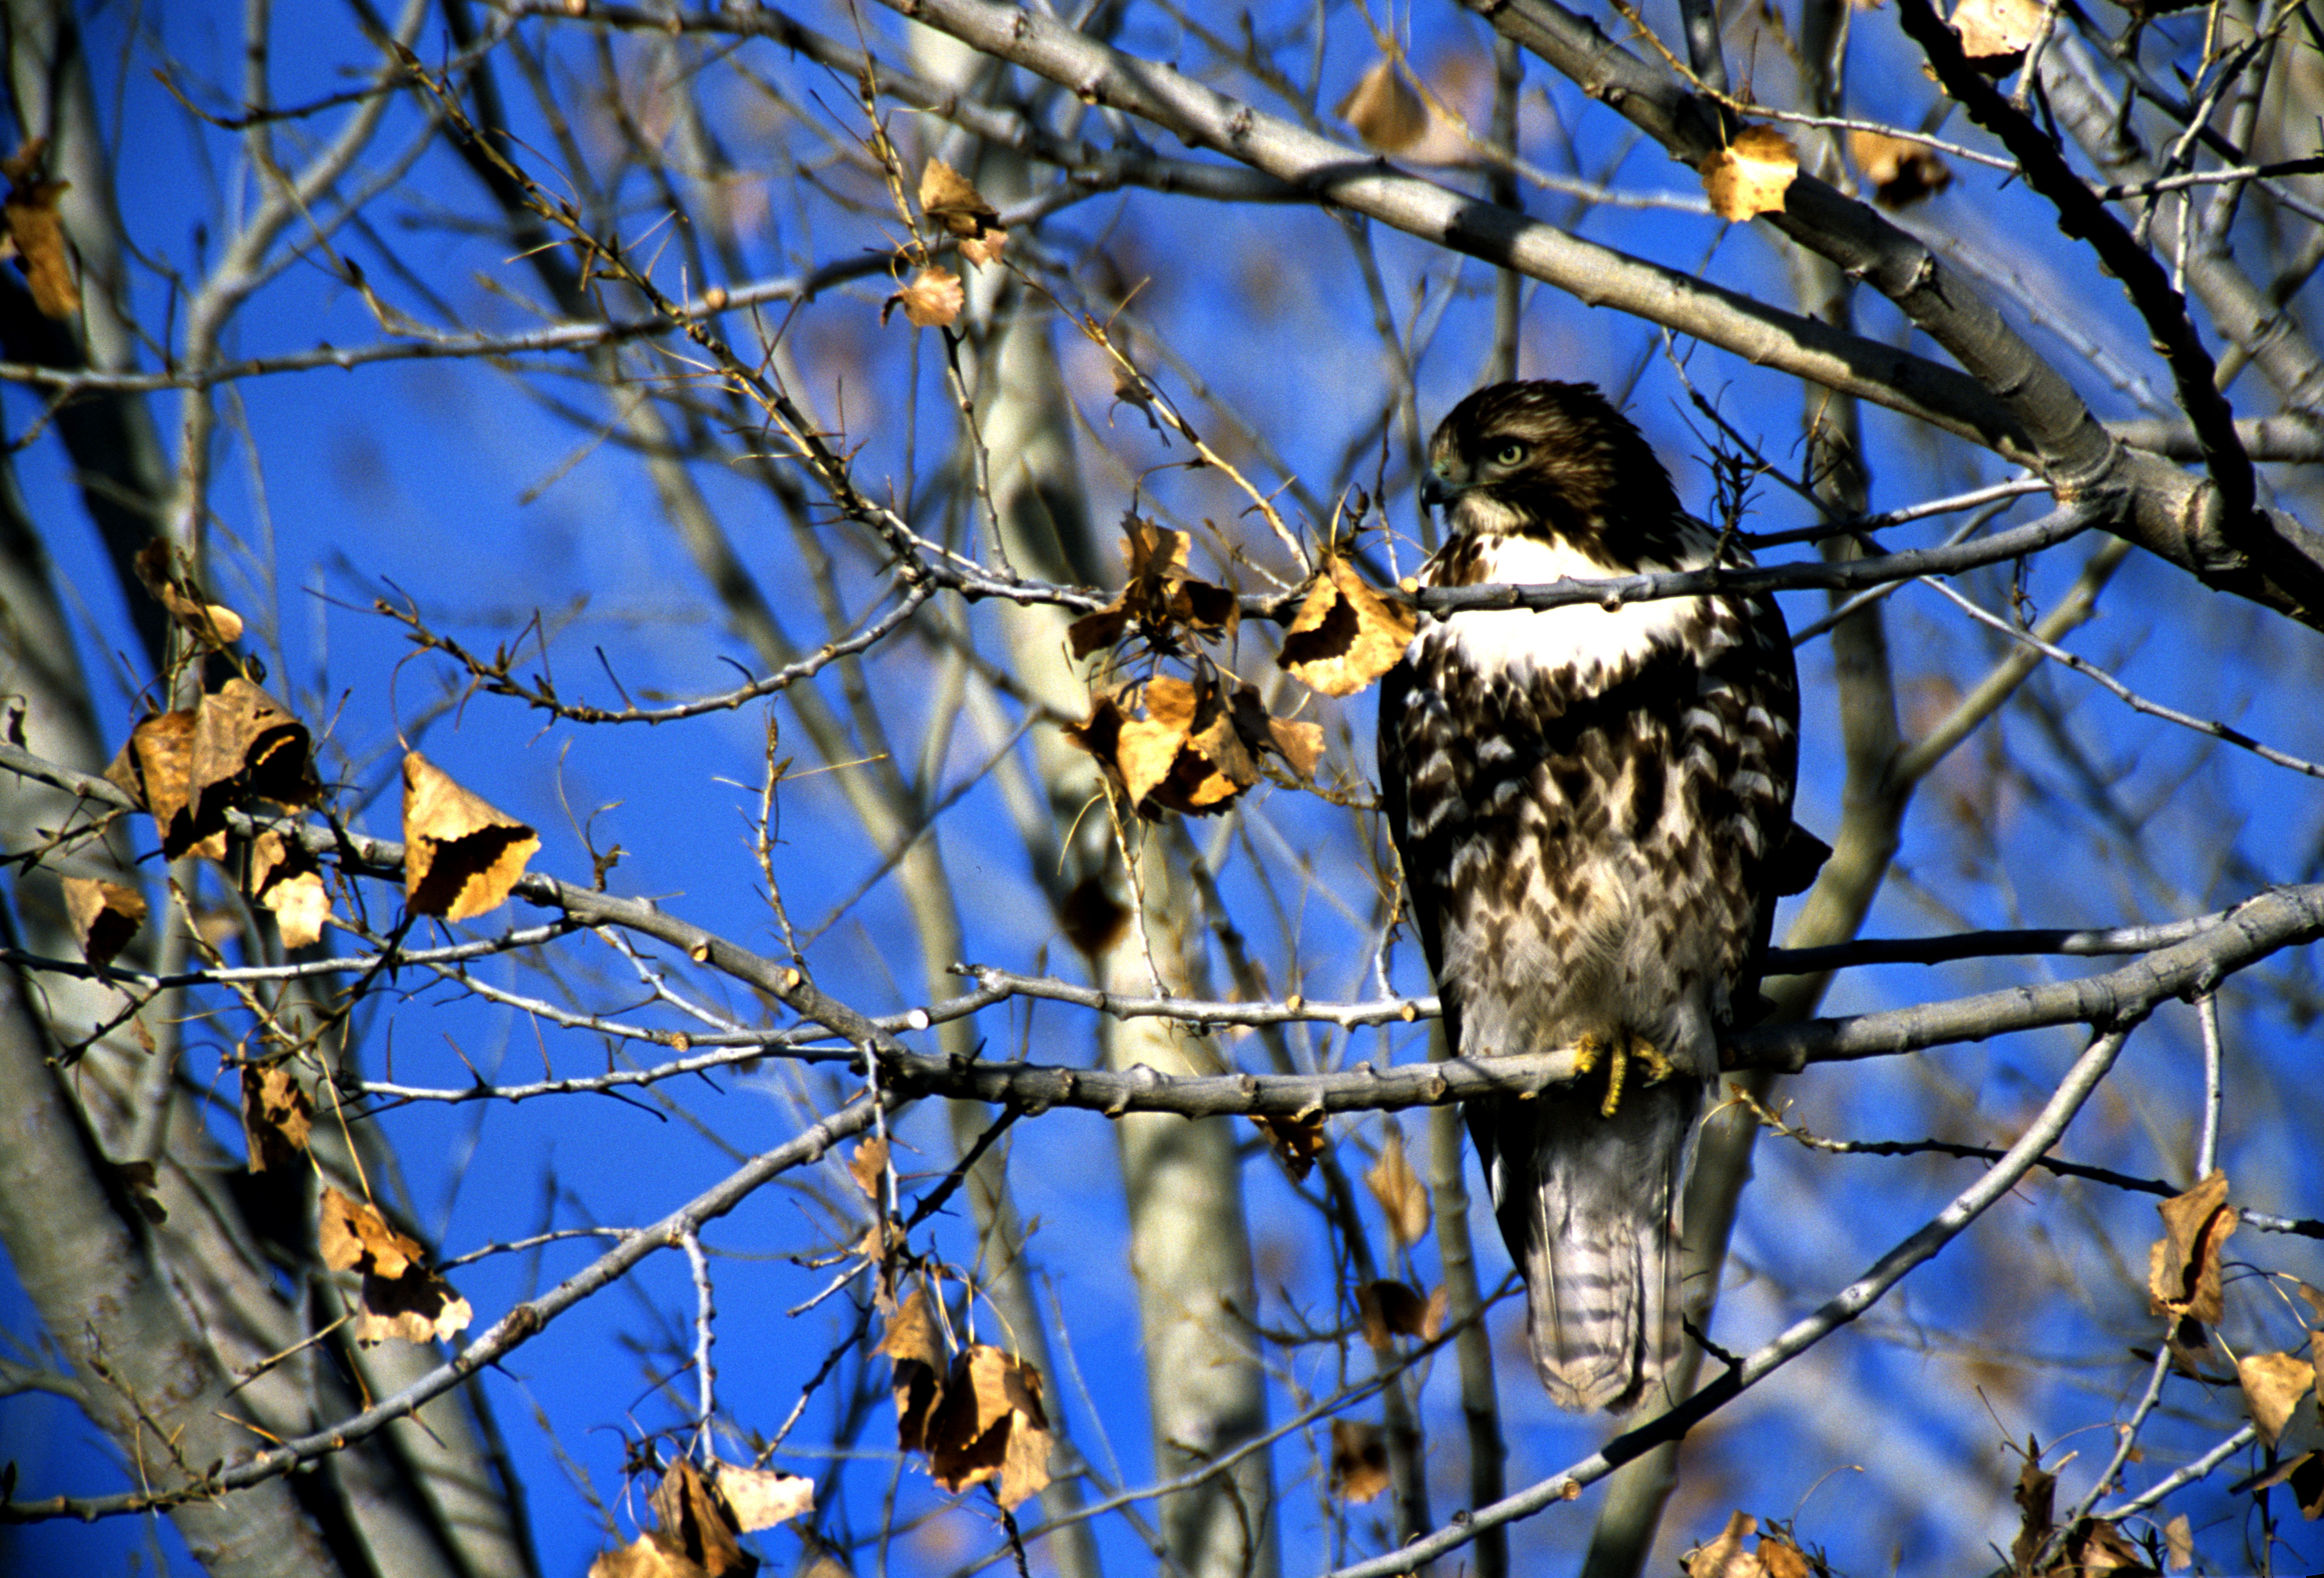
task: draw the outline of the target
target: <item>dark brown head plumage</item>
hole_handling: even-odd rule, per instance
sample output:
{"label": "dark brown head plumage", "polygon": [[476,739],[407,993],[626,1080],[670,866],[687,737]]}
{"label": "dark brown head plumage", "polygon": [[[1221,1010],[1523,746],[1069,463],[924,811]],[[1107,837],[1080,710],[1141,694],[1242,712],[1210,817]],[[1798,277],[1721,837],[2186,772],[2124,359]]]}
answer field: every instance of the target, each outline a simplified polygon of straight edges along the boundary
{"label": "dark brown head plumage", "polygon": [[1456,507],[1447,524],[1459,531],[1467,518],[1484,527],[1512,520],[1529,532],[1553,532],[1579,546],[1593,548],[1617,565],[1674,562],[1679,550],[1680,505],[1669,477],[1643,435],[1593,385],[1533,380],[1491,385],[1466,398],[1442,420],[1432,439],[1422,499]]}

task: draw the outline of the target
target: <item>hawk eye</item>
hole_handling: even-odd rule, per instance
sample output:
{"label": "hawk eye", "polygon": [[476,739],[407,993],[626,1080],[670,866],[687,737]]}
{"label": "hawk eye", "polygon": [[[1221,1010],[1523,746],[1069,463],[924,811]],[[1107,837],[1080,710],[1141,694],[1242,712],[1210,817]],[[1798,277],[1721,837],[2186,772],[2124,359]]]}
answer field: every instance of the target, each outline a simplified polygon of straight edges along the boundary
{"label": "hawk eye", "polygon": [[1510,441],[1499,446],[1493,453],[1491,457],[1495,464],[1506,466],[1514,466],[1523,462],[1527,453],[1527,448],[1523,442]]}

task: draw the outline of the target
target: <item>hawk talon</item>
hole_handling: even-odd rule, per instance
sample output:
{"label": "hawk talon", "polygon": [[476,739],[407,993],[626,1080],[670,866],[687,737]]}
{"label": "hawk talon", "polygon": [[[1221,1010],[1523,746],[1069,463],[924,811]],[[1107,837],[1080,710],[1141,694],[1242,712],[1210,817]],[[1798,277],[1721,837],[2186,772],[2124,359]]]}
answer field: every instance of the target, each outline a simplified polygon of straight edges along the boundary
{"label": "hawk talon", "polygon": [[1674,1074],[1674,1067],[1667,1057],[1644,1038],[1623,1031],[1603,1040],[1594,1033],[1585,1033],[1575,1044],[1575,1080],[1594,1070],[1602,1060],[1608,1060],[1608,1090],[1600,1112],[1601,1118],[1610,1118],[1617,1112],[1633,1057],[1644,1066],[1647,1083],[1660,1082]]}

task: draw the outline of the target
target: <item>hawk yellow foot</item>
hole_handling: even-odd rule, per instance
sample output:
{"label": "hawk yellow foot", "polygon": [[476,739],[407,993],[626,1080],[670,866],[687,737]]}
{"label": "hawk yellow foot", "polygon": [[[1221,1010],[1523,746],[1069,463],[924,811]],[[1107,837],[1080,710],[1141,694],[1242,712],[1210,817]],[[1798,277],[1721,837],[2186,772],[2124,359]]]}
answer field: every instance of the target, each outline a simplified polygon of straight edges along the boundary
{"label": "hawk yellow foot", "polygon": [[1602,1061],[1607,1066],[1607,1091],[1601,1107],[1601,1117],[1610,1118],[1617,1112],[1631,1060],[1636,1059],[1644,1068],[1646,1081],[1650,1083],[1669,1077],[1674,1069],[1667,1057],[1644,1038],[1624,1031],[1604,1038],[1594,1033],[1582,1035],[1575,1046],[1575,1078],[1597,1069]]}

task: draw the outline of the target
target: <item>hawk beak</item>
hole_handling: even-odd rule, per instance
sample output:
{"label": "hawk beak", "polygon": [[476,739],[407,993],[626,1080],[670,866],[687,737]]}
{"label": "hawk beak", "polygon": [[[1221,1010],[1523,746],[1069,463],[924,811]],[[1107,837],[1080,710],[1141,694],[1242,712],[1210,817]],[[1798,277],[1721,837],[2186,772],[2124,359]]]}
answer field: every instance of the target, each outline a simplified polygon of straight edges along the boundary
{"label": "hawk beak", "polygon": [[1443,477],[1432,469],[1422,475],[1417,492],[1420,503],[1425,508],[1441,508],[1450,503],[1455,495],[1455,491]]}

